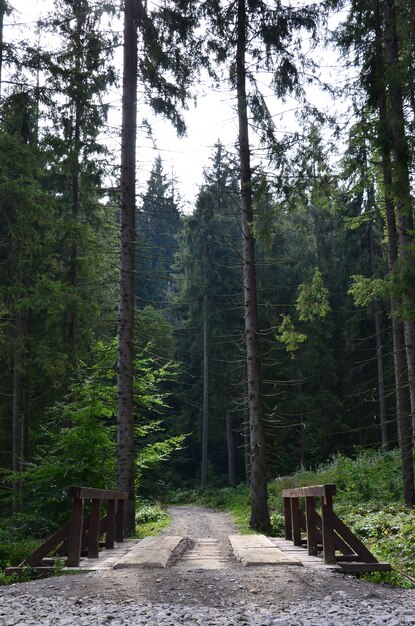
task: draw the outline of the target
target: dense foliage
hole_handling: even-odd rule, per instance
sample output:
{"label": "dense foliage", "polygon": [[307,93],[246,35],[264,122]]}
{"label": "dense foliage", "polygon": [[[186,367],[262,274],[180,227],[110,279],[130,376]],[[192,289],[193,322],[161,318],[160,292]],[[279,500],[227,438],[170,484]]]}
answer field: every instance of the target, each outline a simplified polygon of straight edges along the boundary
{"label": "dense foliage", "polygon": [[[0,490],[3,523],[1,560],[24,536],[33,514],[34,540],[57,525],[66,513],[65,489],[72,483],[110,487],[120,483],[121,431],[129,442],[129,466],[122,479],[130,490],[131,518],[134,527],[134,495],[159,497],[177,488],[218,487],[271,482],[280,475],[297,475],[274,483],[270,491],[274,526],[280,523],[272,493],[290,480],[337,482],[339,509],[355,507],[354,529],[393,559],[392,542],[404,555],[411,540],[402,505],[415,505],[413,446],[415,424],[414,159],[414,3],[391,0],[333,0],[314,5],[254,0],[124,3],[137,12],[133,42],[141,49],[132,87],[139,88],[139,128],[151,135],[152,111],[172,121],[180,135],[185,131],[185,106],[202,78],[237,93],[238,147],[216,141],[191,212],[183,213],[178,182],[168,175],[160,153],[146,171],[130,151],[128,247],[117,232],[125,207],[125,170],[117,166],[120,129],[112,125],[119,75],[120,11],[107,0],[55,0],[53,13],[37,22],[38,38],[12,42],[5,18],[20,19],[11,6],[2,2],[0,73]],[[317,59],[329,51],[345,83],[332,83]],[[115,388],[122,372],[130,403],[120,419],[124,391]],[[231,499],[244,501],[246,488],[212,495]],[[135,115],[138,102],[124,99],[123,106]],[[119,287],[127,276],[130,282],[127,296]],[[121,347],[124,312],[129,327]],[[140,133],[128,133],[123,124],[123,137],[140,139]],[[262,475],[254,451],[263,453]],[[256,354],[246,352],[248,334]],[[134,182],[138,167],[142,196]],[[116,358],[117,308],[119,348]],[[296,113],[283,114],[294,103]],[[127,270],[118,260],[128,257]]]}

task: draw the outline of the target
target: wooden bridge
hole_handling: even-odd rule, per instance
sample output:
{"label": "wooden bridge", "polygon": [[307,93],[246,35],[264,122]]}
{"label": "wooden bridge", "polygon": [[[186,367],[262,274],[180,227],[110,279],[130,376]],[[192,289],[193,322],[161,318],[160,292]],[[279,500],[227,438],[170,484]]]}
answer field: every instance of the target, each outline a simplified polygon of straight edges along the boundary
{"label": "wooden bridge", "polygon": [[[308,556],[315,557],[320,555],[325,564],[331,566],[335,565],[345,572],[358,572],[391,571],[391,565],[387,563],[380,563],[368,549],[335,513],[333,507],[333,498],[336,493],[336,486],[332,484],[322,485],[283,490],[285,523],[285,540],[297,548],[294,552],[298,555],[306,546]],[[317,511],[316,499],[320,499],[321,516]],[[304,512],[300,506],[300,499],[304,499]],[[284,545],[280,542],[280,548]]]}
{"label": "wooden bridge", "polygon": [[[71,518],[17,567],[7,568],[6,575],[19,574],[28,567],[40,574],[53,573],[55,559],[65,557],[65,567],[84,570],[107,569],[126,567],[164,567],[183,564],[188,566],[193,560],[200,567],[226,567],[226,558],[216,553],[213,544],[205,545],[207,540],[200,539],[200,550],[186,537],[171,536],[149,537],[142,541],[134,540],[124,543],[124,503],[128,496],[126,492],[112,491],[73,486],[67,491],[72,500]],[[327,484],[283,491],[285,518],[285,538],[267,538],[262,535],[230,535],[229,542],[234,558],[245,566],[263,566],[290,565],[318,567],[326,567],[343,572],[389,571],[392,567],[386,563],[380,563],[333,511],[333,498],[336,493],[335,485]],[[85,499],[91,502],[89,515],[84,517]],[[106,501],[106,515],[101,518],[101,504]],[[105,534],[105,543],[100,544],[100,537]],[[100,546],[107,549],[100,552]]]}

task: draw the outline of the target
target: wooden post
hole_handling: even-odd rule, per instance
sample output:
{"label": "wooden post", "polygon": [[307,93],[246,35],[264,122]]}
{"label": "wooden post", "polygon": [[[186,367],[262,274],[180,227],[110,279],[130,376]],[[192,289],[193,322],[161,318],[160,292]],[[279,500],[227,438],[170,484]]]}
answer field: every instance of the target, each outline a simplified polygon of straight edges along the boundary
{"label": "wooden post", "polygon": [[72,501],[71,521],[69,535],[68,552],[67,565],[71,567],[78,567],[80,563],[82,540],[84,499],[74,497]]}
{"label": "wooden post", "polygon": [[299,497],[291,497],[291,513],[292,525],[293,539],[294,545],[298,546],[302,546],[301,535],[300,508],[299,507]]}
{"label": "wooden post", "polygon": [[118,499],[117,502],[116,521],[115,538],[117,542],[124,542],[124,514],[125,506],[124,508],[125,501]]}
{"label": "wooden post", "polygon": [[292,540],[292,528],[291,505],[291,499],[288,497],[284,497],[284,506],[285,528],[285,539],[288,540]]}
{"label": "wooden post", "polygon": [[312,556],[316,556],[317,554],[318,535],[316,521],[315,497],[309,496],[305,498],[306,529],[307,535],[307,542],[308,554]]}
{"label": "wooden post", "polygon": [[327,495],[322,498],[322,530],[323,552],[324,562],[327,564],[336,564],[335,550],[334,529],[333,506],[333,499],[332,495]]}
{"label": "wooden post", "polygon": [[107,500],[107,516],[106,539],[106,549],[114,549],[115,533],[115,506],[116,500]]}
{"label": "wooden post", "polygon": [[88,558],[99,558],[99,546],[100,524],[100,520],[101,500],[97,499],[92,499],[91,511],[89,519],[88,542]]}

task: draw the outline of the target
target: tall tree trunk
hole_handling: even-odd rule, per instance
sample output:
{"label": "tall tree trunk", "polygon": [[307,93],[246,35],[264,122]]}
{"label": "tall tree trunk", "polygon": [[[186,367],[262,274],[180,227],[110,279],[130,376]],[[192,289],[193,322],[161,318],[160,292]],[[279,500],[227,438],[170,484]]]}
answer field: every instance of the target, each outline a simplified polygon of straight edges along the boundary
{"label": "tall tree trunk", "polygon": [[382,448],[385,452],[388,448],[388,438],[386,412],[384,374],[383,349],[381,331],[381,312],[379,300],[375,298],[374,305],[374,321],[375,329],[376,351],[378,383],[379,405],[379,411],[381,430]]}
{"label": "tall tree trunk", "polygon": [[250,445],[250,429],[249,420],[248,399],[248,395],[246,379],[245,378],[244,389],[244,405],[243,428],[243,437],[244,455],[245,477],[245,481],[248,486],[250,486],[251,478],[251,468]]}
{"label": "tall tree trunk", "polygon": [[[381,330],[381,310],[379,301],[376,297],[373,304],[374,314],[375,337],[376,353],[379,403],[379,411],[381,430],[382,449],[386,451],[388,447],[388,438],[386,416],[385,389],[384,376],[383,350]],[[368,228],[369,248],[369,254],[370,264],[369,271],[371,276],[374,276],[374,251],[372,231],[372,226],[369,222]],[[374,207],[374,194],[372,188],[370,193]]]}
{"label": "tall tree trunk", "polygon": [[[390,110],[387,116],[387,126],[394,163],[392,186],[396,210],[398,231],[400,270],[406,272],[414,267],[415,261],[413,233],[414,229],[410,177],[410,154],[405,129],[405,121],[402,90],[402,83],[396,20],[396,9],[394,0],[383,0],[384,35],[385,73],[390,105]],[[415,305],[413,286],[406,281],[403,294],[404,316],[404,328],[406,352],[408,364],[408,377],[411,402],[412,425],[415,430],[415,325],[408,315]]]}
{"label": "tall tree trunk", "polygon": [[[80,165],[81,135],[81,103],[79,100],[78,90],[82,87],[79,85],[75,91],[74,99],[72,103],[73,109],[73,140],[72,153],[70,157],[71,181],[71,200],[72,218],[75,225],[79,223],[80,215],[79,174]],[[83,19],[82,8],[75,4],[74,8],[77,24],[76,29],[76,33],[75,70],[75,74],[78,80],[81,81],[81,60],[82,50],[80,38],[83,27]],[[78,280],[78,258],[79,254],[77,236],[76,236],[72,244],[70,259],[69,274],[69,283],[74,293],[75,292]],[[76,314],[73,304],[68,316],[67,329],[67,341],[72,353],[75,351],[76,337]]]}
{"label": "tall tree trunk", "polygon": [[[385,205],[386,223],[388,238],[388,256],[389,270],[392,275],[395,271],[398,258],[398,237],[397,233],[391,155],[391,145],[392,141],[387,104],[386,86],[388,82],[385,67],[386,56],[391,57],[390,52],[385,56],[384,45],[388,47],[389,43],[385,38],[382,28],[382,21],[390,11],[387,5],[389,0],[380,0],[376,4],[376,36],[379,90],[378,95],[379,128],[378,135],[381,155]],[[411,507],[415,502],[414,471],[412,453],[412,426],[411,415],[408,411],[409,402],[408,391],[408,365],[405,352],[403,328],[398,319],[398,304],[393,294],[391,302],[392,331],[395,382],[396,412],[398,438],[401,458],[404,498],[406,504]]]}
{"label": "tall tree trunk", "polygon": [[[398,321],[396,297],[391,297],[391,304],[392,330],[395,381],[396,409],[398,439],[401,457],[404,498],[405,503],[409,506],[413,506],[415,502],[414,470],[412,452],[412,425],[409,408],[410,404],[407,387],[408,385],[407,364],[405,349],[404,332],[402,323]],[[385,201],[386,221],[388,237],[388,254],[389,270],[393,274],[398,257],[398,246],[394,205],[390,194],[392,179],[390,156],[387,146],[382,144],[382,159],[383,179],[385,191]],[[380,102],[380,121],[382,126],[384,121],[383,116],[385,102],[381,97]]]}
{"label": "tall tree trunk", "polygon": [[228,409],[226,412],[226,430],[227,448],[228,470],[228,484],[231,488],[236,486],[235,461],[234,434],[233,433],[231,413]]}
{"label": "tall tree trunk", "polygon": [[0,0],[0,102],[2,97],[2,85],[3,71],[2,73],[3,67],[3,58],[4,36],[4,16],[6,12],[6,4],[5,0]]}
{"label": "tall tree trunk", "polygon": [[[202,450],[201,473],[201,487],[206,489],[208,478],[208,446],[209,424],[209,369],[208,346],[208,330],[207,307],[207,296],[205,292],[203,300],[203,398],[202,421]],[[205,255],[205,265],[204,269],[205,279],[205,290],[206,288],[206,252]]]}
{"label": "tall tree trunk", "polygon": [[118,394],[117,439],[117,489],[129,492],[125,510],[125,534],[133,534],[135,529],[135,448],[134,443],[133,344],[134,310],[135,221],[135,181],[137,94],[137,20],[135,0],[125,0],[124,15],[122,123],[121,162],[120,246],[119,303],[117,376]]}
{"label": "tall tree trunk", "polygon": [[246,90],[246,69],[245,58],[247,25],[245,0],[238,0],[236,70],[238,114],[242,220],[245,328],[246,357],[247,361],[247,386],[250,429],[251,469],[251,507],[250,528],[267,532],[270,527],[268,507],[266,445],[263,420],[263,412],[261,376],[261,361],[258,331],[255,243],[252,231],[253,218],[251,173]]}
{"label": "tall tree trunk", "polygon": [[[13,361],[13,377],[12,400],[12,471],[17,472],[21,471],[22,448],[22,326],[23,328],[21,312],[17,312],[15,316],[15,341]],[[21,481],[14,480],[12,488],[13,494],[12,507],[14,512],[20,510],[21,500],[20,501]]]}
{"label": "tall tree trunk", "polygon": [[[415,502],[414,470],[412,452],[412,426],[410,410],[410,398],[408,392],[408,376],[403,324],[398,319],[396,298],[392,296],[391,301],[392,331],[395,383],[396,409],[398,440],[401,455],[404,501],[409,506],[413,506]],[[387,148],[382,149],[383,174],[385,193],[386,220],[388,237],[388,250],[389,270],[393,273],[398,257],[398,247],[395,215],[393,202],[389,192],[392,179],[390,157]]]}

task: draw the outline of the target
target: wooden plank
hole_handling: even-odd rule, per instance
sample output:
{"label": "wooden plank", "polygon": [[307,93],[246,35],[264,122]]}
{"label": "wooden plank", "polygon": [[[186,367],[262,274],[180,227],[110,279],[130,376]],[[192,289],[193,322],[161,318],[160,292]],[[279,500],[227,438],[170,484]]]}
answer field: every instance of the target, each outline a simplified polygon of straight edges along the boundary
{"label": "wooden plank", "polygon": [[318,551],[318,547],[319,534],[316,522],[315,496],[309,496],[305,498],[305,512],[306,522],[307,544],[307,551],[310,556],[317,556]]}
{"label": "wooden plank", "polygon": [[387,563],[382,563],[378,562],[374,563],[350,562],[338,562],[337,564],[341,569],[341,571],[347,573],[370,572],[380,571],[383,572],[391,571],[392,569],[391,565]]}
{"label": "wooden plank", "polygon": [[[50,566],[35,566],[30,568],[31,572],[41,575],[48,576],[55,572],[55,568]],[[9,576],[16,575],[18,576],[26,572],[27,572],[27,567],[17,566],[19,567],[9,567],[5,569],[5,576]]]}
{"label": "wooden plank", "polygon": [[111,499],[107,501],[107,514],[106,537],[106,549],[113,549],[115,540],[115,516],[116,512],[115,505],[115,500]]}
{"label": "wooden plank", "polygon": [[118,500],[116,499],[123,500],[128,499],[128,492],[115,491],[109,490],[89,488],[85,487],[77,486],[71,486],[67,491],[68,495],[73,498],[93,499]]}
{"label": "wooden plank", "polygon": [[115,538],[117,542],[124,542],[124,532],[125,510],[125,500],[118,500],[117,502],[116,521]]}
{"label": "wooden plank", "polygon": [[325,484],[323,485],[316,485],[307,487],[303,487],[291,489],[285,489],[281,492],[283,497],[304,497],[308,496],[321,497],[333,496],[336,495],[336,484]]}
{"label": "wooden plank", "polygon": [[89,520],[88,543],[88,558],[99,558],[99,547],[100,525],[100,518],[101,500],[97,499],[93,499],[92,502],[90,515]]}
{"label": "wooden plank", "polygon": [[293,497],[291,500],[291,513],[292,527],[293,539],[294,545],[298,546],[302,546],[301,533],[301,526],[300,513],[299,502],[298,498]]}
{"label": "wooden plank", "polygon": [[72,503],[72,508],[69,535],[68,554],[67,565],[70,566],[75,567],[79,566],[81,553],[83,526],[83,515],[84,501],[80,498],[73,498]]}
{"label": "wooden plank", "polygon": [[284,507],[285,529],[285,539],[288,540],[292,540],[293,536],[292,535],[292,526],[291,509],[291,505],[290,498],[286,497],[284,497]]}
{"label": "wooden plank", "polygon": [[333,512],[333,524],[336,531],[340,536],[360,558],[363,561],[369,563],[377,563],[378,561],[368,549],[354,534],[338,516]]}
{"label": "wooden plank", "polygon": [[336,563],[335,552],[334,526],[333,519],[334,514],[333,509],[333,500],[331,495],[328,495],[322,498],[322,528],[323,550],[323,556],[325,564],[331,565]]}
{"label": "wooden plank", "polygon": [[33,567],[41,564],[42,559],[46,556],[53,550],[69,536],[70,524],[70,520],[69,520],[52,535],[28,557],[23,563]]}

